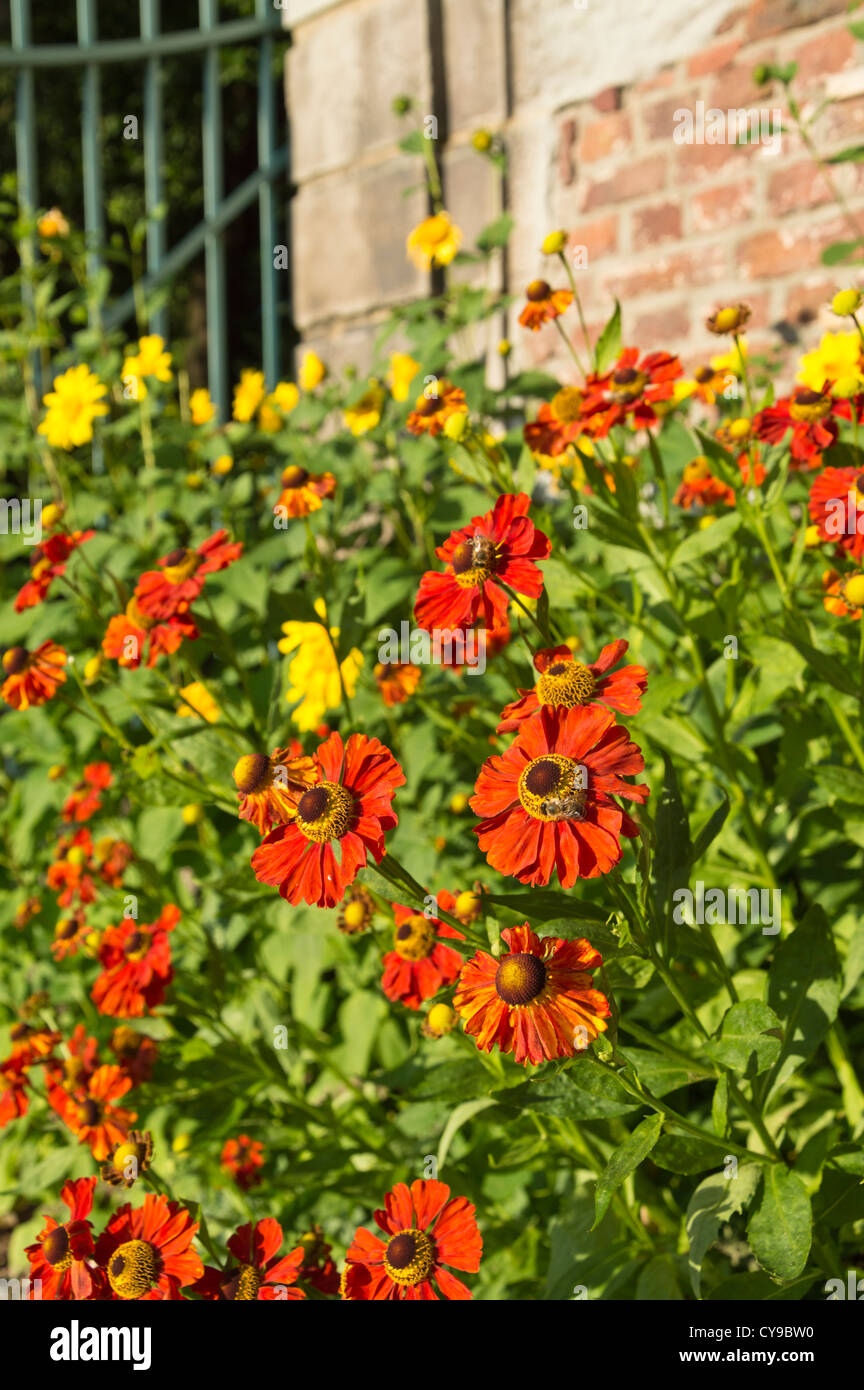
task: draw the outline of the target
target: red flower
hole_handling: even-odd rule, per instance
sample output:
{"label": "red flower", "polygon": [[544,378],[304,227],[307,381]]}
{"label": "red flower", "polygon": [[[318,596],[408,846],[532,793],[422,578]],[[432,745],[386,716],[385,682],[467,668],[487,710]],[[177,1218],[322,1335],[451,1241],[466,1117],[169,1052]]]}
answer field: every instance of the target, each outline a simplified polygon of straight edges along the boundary
{"label": "red flower", "polygon": [[208,1299],[223,1301],[293,1301],[305,1299],[304,1290],[295,1287],[304,1257],[304,1249],[300,1245],[283,1258],[276,1258],[283,1241],[282,1228],[276,1220],[269,1217],[241,1227],[227,1240],[228,1249],[238,1263],[222,1270],[207,1266],[193,1291]]}
{"label": "red flower", "polygon": [[232,774],[239,796],[238,816],[252,823],[262,836],[275,826],[290,821],[296,814],[297,804],[304,792],[319,780],[320,768],[312,757],[304,756],[302,745],[295,738],[287,747],[275,749],[272,755],[256,754],[243,755],[235,765]]}
{"label": "red flower", "polygon": [[694,506],[708,506],[720,503],[734,506],[735,494],[732,488],[712,474],[709,462],[706,456],[699,455],[685,466],[681,482],[673,498],[674,505],[680,505],[688,510]]}
{"label": "red flower", "polygon": [[45,1215],[45,1225],[37,1237],[37,1243],[25,1248],[30,1264],[30,1280],[40,1280],[39,1297],[44,1300],[87,1300],[101,1291],[101,1275],[96,1274],[96,1282],[90,1266],[94,1253],[91,1222],[87,1219],[92,1209],[96,1177],[68,1181],[61,1190],[61,1198],[69,1209],[70,1219],[62,1225],[51,1216]]}
{"label": "red flower", "polygon": [[132,919],[125,919],[120,926],[110,926],[104,931],[99,950],[103,971],[97,978],[91,991],[91,997],[101,1013],[120,1018],[137,1017],[152,1011],[163,1002],[166,990],[173,977],[169,936],[180,917],[180,910],[170,903],[163,909],[156,923],[140,925]]}
{"label": "red flower", "polygon": [[[396,826],[398,819],[390,806],[396,789],[405,783],[404,773],[389,750],[378,739],[352,733],[344,747],[340,735],[334,731],[315,754],[323,780],[308,789],[298,801],[296,817],[288,824],[275,826],[252,856],[251,865],[258,880],[279,888],[280,895],[295,906],[302,902],[324,907],[335,907],[370,855],[379,863],[385,854],[384,835]],[[334,840],[340,847],[341,862],[335,857]]]}
{"label": "red flower", "polygon": [[14,1119],[23,1117],[27,1113],[29,1106],[27,1071],[26,1061],[19,1059],[7,1059],[0,1066],[0,1079],[5,1085],[5,1089],[0,1090],[0,1130]]}
{"label": "red flower", "polygon": [[674,394],[674,381],[683,374],[683,368],[677,356],[661,351],[647,354],[639,362],[639,349],[629,347],[621,353],[613,370],[605,375],[588,377],[588,389],[593,393],[602,393],[598,398],[599,413],[592,422],[592,433],[601,438],[606,436],[614,425],[622,425],[632,416],[632,428],[648,428],[659,421],[654,407],[657,403],[671,399]]}
{"label": "red flower", "polygon": [[433,389],[417,398],[414,410],[409,413],[406,423],[408,430],[418,436],[426,433],[431,437],[435,437],[443,430],[444,426],[451,417],[467,410],[464,391],[460,388],[456,387],[446,378],[440,378],[430,384]]}
{"label": "red flower", "polygon": [[117,1064],[99,1066],[82,1086],[75,1086],[72,1091],[49,1079],[47,1093],[50,1105],[82,1143],[88,1143],[97,1162],[104,1160],[114,1145],[123,1141],[137,1114],[115,1106],[113,1102],[123,1097],[132,1088],[132,1081]]}
{"label": "red flower", "polygon": [[189,616],[174,614],[160,621],[144,612],[134,596],[129,602],[124,613],[112,616],[102,641],[103,654],[124,668],[137,670],[146,652],[146,666],[153,669],[161,655],[176,652],[184,640],[196,640],[200,634],[195,623]]}
{"label": "red flower", "polygon": [[457,952],[441,944],[440,938],[463,939],[453,928],[433,917],[428,918],[403,905],[394,903],[395,932],[393,950],[385,954],[383,964],[382,989],[389,999],[413,1010],[420,1009],[421,1003],[455,980],[463,960]]}
{"label": "red flower", "polygon": [[107,762],[91,763],[84,767],[82,780],[78,782],[63,806],[62,817],[65,822],[86,822],[101,806],[100,790],[108,789],[112,782],[111,766]]}
{"label": "red flower", "polygon": [[50,536],[43,542],[34,547],[30,557],[31,577],[22,587],[17,596],[14,605],[15,611],[19,613],[44,601],[55,578],[64,574],[67,560],[72,553],[96,533],[92,530],[69,533],[60,532]]}
{"label": "red flower", "polygon": [[555,290],[543,279],[530,282],[526,289],[527,302],[519,315],[519,324],[534,332],[538,331],[544,324],[561,316],[573,301],[573,293],[569,290]]}
{"label": "red flower", "polygon": [[601,957],[586,939],[539,938],[527,924],[501,932],[510,953],[497,959],[482,950],[463,965],[453,1004],[463,1017],[467,1034],[475,1037],[480,1050],[489,1052],[495,1044],[502,1053],[513,1053],[517,1064],[533,1064],[573,1056],[605,1030],[610,1008],[604,995],[591,987],[590,972],[602,966]]}
{"label": "red flower", "polygon": [[572,887],[578,878],[591,878],[607,872],[621,859],[620,835],[637,836],[639,828],[612,798],[621,796],[644,803],[649,788],[624,782],[623,777],[644,770],[642,754],[623,728],[616,725],[614,714],[598,704],[570,709],[545,708],[525,722],[505,755],[490,757],[481,769],[470,806],[485,818],[474,830],[491,866],[530,884],[546,884],[556,872],[564,888]]}
{"label": "red flower", "polygon": [[243,549],[242,543],[227,542],[227,530],[219,530],[211,535],[197,550],[181,547],[158,561],[160,570],[143,572],[133,593],[140,610],[146,617],[164,620],[185,613],[201,593],[207,575],[222,570],[239,558]]}
{"label": "red flower", "polygon": [[822,541],[833,541],[851,556],[857,559],[864,553],[864,472],[850,467],[839,468],[829,467],[814,480],[810,490],[809,510],[811,522],[818,527]]}
{"label": "red flower", "polygon": [[49,867],[46,877],[47,886],[58,893],[58,905],[65,908],[70,906],[77,899],[82,906],[94,901],[97,895],[92,876],[95,869],[92,859],[93,850],[92,837],[85,825],[71,836],[60,836],[55,853],[55,860]]}
{"label": "red flower", "polygon": [[482,1241],[475,1218],[475,1208],[465,1197],[450,1198],[450,1187],[436,1180],[416,1179],[410,1188],[399,1182],[385,1198],[385,1209],[374,1212],[374,1219],[386,1238],[382,1239],[362,1227],[358,1229],[346,1254],[344,1297],[349,1300],[438,1301],[439,1295],[448,1301],[471,1300],[471,1292],[451,1271],[451,1267],[462,1271],[477,1272],[482,1254]]}
{"label": "red flower", "polygon": [[120,1300],[157,1301],[182,1299],[181,1289],[201,1279],[204,1264],[191,1247],[198,1225],[185,1208],[161,1195],[147,1194],[142,1207],[133,1210],[128,1202],[118,1209],[96,1244],[96,1258],[105,1271],[114,1297]]}
{"label": "red flower", "polygon": [[316,1223],[302,1238],[303,1261],[300,1270],[300,1278],[325,1295],[336,1295],[340,1288],[340,1278],[338,1269],[331,1257],[331,1245],[324,1240],[322,1227]]}
{"label": "red flower", "polygon": [[240,1134],[237,1139],[229,1139],[223,1147],[220,1161],[222,1169],[235,1180],[240,1188],[245,1191],[260,1184],[262,1179],[258,1170],[264,1166],[263,1145],[260,1141],[253,1141],[247,1134]]}
{"label": "red flower", "polygon": [[158,1059],[158,1047],[155,1041],[147,1035],[139,1033],[123,1024],[114,1029],[109,1044],[124,1071],[131,1077],[134,1087],[151,1079],[155,1064]]}
{"label": "red flower", "polygon": [[509,597],[498,585],[504,582],[517,592],[532,598],[540,597],[544,581],[535,561],[549,557],[551,546],[549,540],[528,518],[530,499],[525,493],[500,495],[492,511],[473,518],[469,525],[452,533],[436,553],[446,564],[445,573],[427,571],[421,579],[415,610],[418,623],[426,630],[464,628],[476,624],[490,629],[502,626],[506,616]]}
{"label": "red flower", "polygon": [[66,676],[62,668],[67,660],[67,654],[63,648],[50,641],[45,641],[32,653],[20,645],[7,650],[2,659],[2,666],[8,677],[0,687],[0,697],[13,708],[23,710],[44,704],[54,696],[59,686],[65,682]]}
{"label": "red flower", "polygon": [[756,437],[771,444],[778,444],[791,428],[792,434],[789,446],[793,468],[816,468],[821,465],[823,452],[836,442],[838,430],[833,414],[837,404],[826,387],[820,392],[803,386],[795,389],[791,396],[782,398],[758,413],[753,420],[753,432]]}
{"label": "red flower", "polygon": [[565,645],[541,650],[534,656],[534,665],[540,675],[533,689],[519,691],[520,698],[504,707],[496,732],[501,734],[517,730],[523,721],[543,707],[576,707],[593,703],[601,703],[625,715],[636,714],[641,708],[641,697],[647,686],[647,672],[643,666],[629,665],[609,674],[627,650],[629,645],[623,638],[605,645],[596,661],[587,665],[576,661],[570,648]]}
{"label": "red flower", "polygon": [[[526,443],[532,452],[551,457],[557,457],[584,432],[590,428],[590,421],[583,408],[586,398],[575,388],[565,388],[557,394],[552,403],[540,404],[536,420],[525,424],[523,434]],[[568,404],[556,407],[556,403],[563,398]],[[562,411],[561,415],[557,414],[558,407]]]}

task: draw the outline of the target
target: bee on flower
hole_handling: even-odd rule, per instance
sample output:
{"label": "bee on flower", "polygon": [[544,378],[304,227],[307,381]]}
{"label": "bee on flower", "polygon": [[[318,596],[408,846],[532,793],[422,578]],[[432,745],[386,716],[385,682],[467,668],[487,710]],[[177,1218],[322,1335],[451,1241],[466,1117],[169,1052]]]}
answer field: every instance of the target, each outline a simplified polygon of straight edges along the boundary
{"label": "bee on flower", "polygon": [[346,1301],[428,1301],[442,1297],[449,1302],[471,1300],[471,1291],[452,1271],[477,1273],[482,1255],[482,1240],[476,1221],[476,1209],[465,1197],[451,1197],[451,1188],[437,1180],[416,1179],[410,1186],[399,1182],[384,1198],[384,1207],[373,1214],[381,1236],[359,1227],[347,1251],[341,1294]]}

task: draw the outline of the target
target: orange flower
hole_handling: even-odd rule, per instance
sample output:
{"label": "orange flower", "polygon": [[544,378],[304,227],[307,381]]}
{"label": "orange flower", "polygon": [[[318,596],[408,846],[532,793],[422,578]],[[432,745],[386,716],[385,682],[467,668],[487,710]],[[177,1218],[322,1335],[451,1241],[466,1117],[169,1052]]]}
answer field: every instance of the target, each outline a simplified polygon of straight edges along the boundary
{"label": "orange flower", "polygon": [[96,1259],[105,1270],[114,1297],[121,1300],[157,1301],[181,1299],[180,1289],[194,1283],[203,1275],[203,1262],[191,1247],[198,1225],[185,1208],[161,1195],[147,1194],[142,1207],[133,1210],[128,1202],[118,1209],[96,1243]]}
{"label": "orange flower", "polygon": [[44,1228],[39,1232],[36,1243],[24,1249],[30,1263],[30,1276],[32,1281],[40,1280],[39,1297],[44,1300],[85,1300],[99,1296],[102,1290],[101,1273],[92,1267],[94,1252],[91,1222],[87,1219],[92,1209],[96,1176],[66,1182],[60,1194],[70,1213],[69,1220],[62,1225],[46,1214]]}
{"label": "orange flower", "polygon": [[592,419],[592,433],[599,438],[605,437],[613,426],[625,424],[629,417],[633,429],[648,428],[660,422],[655,405],[674,399],[674,380],[683,375],[683,367],[677,356],[663,351],[648,353],[640,361],[638,348],[627,348],[621,352],[613,370],[606,375],[589,377],[588,386],[594,397],[590,405],[590,413],[597,418]]}
{"label": "orange flower", "polygon": [[260,1141],[253,1141],[247,1134],[240,1134],[237,1139],[229,1139],[223,1147],[220,1162],[224,1172],[233,1177],[239,1187],[245,1191],[260,1184],[262,1180],[258,1170],[264,1166],[263,1145]]}
{"label": "orange flower", "polygon": [[388,998],[413,1010],[419,1009],[422,1002],[456,979],[461,965],[461,955],[442,944],[440,938],[463,939],[455,929],[433,917],[428,918],[403,905],[393,903],[395,930],[392,950],[384,955],[381,987]]}
{"label": "orange flower", "polygon": [[818,527],[821,541],[834,542],[850,556],[857,560],[864,554],[864,472],[851,467],[828,467],[814,480],[810,490],[809,507],[811,522]]}
{"label": "orange flower", "polygon": [[824,609],[833,615],[839,617],[847,617],[854,622],[860,620],[864,609],[864,575],[859,571],[843,577],[834,569],[825,571],[822,580]]}
{"label": "orange flower", "polygon": [[[280,895],[295,906],[302,902],[329,908],[337,904],[371,854],[379,864],[385,853],[384,834],[395,827],[398,819],[390,807],[395,790],[405,782],[404,772],[388,749],[377,739],[353,733],[344,747],[340,735],[334,731],[315,754],[323,778],[300,797],[294,819],[273,829],[252,856],[252,869],[259,881],[278,887]],[[340,845],[341,863],[334,854],[334,841]]]}
{"label": "orange flower", "polygon": [[111,766],[106,761],[85,765],[82,780],[78,782],[62,808],[62,819],[66,822],[84,822],[90,819],[101,806],[100,790],[108,789],[112,782]]}
{"label": "orange flower", "polygon": [[263,754],[244,755],[236,764],[232,775],[238,790],[239,801],[238,816],[254,824],[262,836],[275,826],[288,822],[296,816],[298,803],[305,791],[319,780],[320,768],[312,757],[303,755],[302,745],[295,738],[287,747],[275,749],[270,758]]}
{"label": "orange flower", "polygon": [[647,673],[644,667],[630,665],[611,672],[629,647],[626,640],[618,639],[604,647],[595,662],[587,665],[576,661],[570,648],[565,645],[538,651],[534,658],[534,666],[540,674],[533,690],[519,690],[520,698],[504,707],[496,732],[501,734],[517,730],[524,720],[537,712],[542,707],[571,708],[597,702],[626,715],[638,713],[647,683]]}
{"label": "orange flower", "polygon": [[338,1269],[331,1257],[332,1246],[325,1241],[322,1227],[316,1223],[301,1239],[301,1247],[303,1251],[303,1260],[300,1270],[300,1278],[325,1295],[334,1295],[339,1292],[340,1280]]}
{"label": "orange flower", "polygon": [[610,1008],[604,995],[591,987],[590,972],[602,966],[602,958],[586,939],[567,940],[555,937],[539,938],[527,924],[502,931],[509,953],[498,959],[481,950],[462,967],[453,1005],[463,1017],[466,1032],[476,1038],[478,1049],[489,1052],[495,1044],[502,1053],[513,1053],[517,1064],[533,1064],[573,1056],[605,1030]]}
{"label": "orange flower", "polygon": [[283,490],[274,509],[275,514],[282,508],[286,517],[300,517],[305,516],[321,508],[323,499],[333,495],[336,488],[336,480],[333,474],[326,472],[318,476],[297,465],[288,465],[281,474],[281,481]]}
{"label": "orange flower", "polygon": [[436,1180],[416,1179],[409,1188],[400,1182],[386,1195],[384,1209],[373,1213],[384,1240],[362,1227],[358,1229],[346,1254],[343,1296],[346,1300],[437,1301],[440,1296],[449,1301],[471,1300],[471,1291],[451,1272],[451,1268],[474,1273],[479,1269],[483,1243],[475,1219],[475,1207],[464,1197],[450,1198],[450,1187]]}
{"label": "orange flower", "polygon": [[377,663],[373,672],[379,691],[386,706],[390,707],[405,702],[415,690],[420,682],[422,673],[420,668],[410,663]]}
{"label": "orange flower", "polygon": [[564,313],[573,300],[573,293],[568,290],[553,290],[546,280],[538,279],[530,283],[526,290],[527,303],[519,317],[519,323],[532,331],[538,331],[546,322],[554,320]]}
{"label": "orange flower", "polygon": [[699,455],[685,466],[681,482],[673,498],[674,503],[689,510],[694,506],[709,506],[721,502],[727,505],[734,505],[735,495],[733,489],[712,474],[707,456]]}
{"label": "orange flower", "polygon": [[170,654],[178,650],[184,640],[197,640],[199,632],[195,622],[188,616],[176,614],[160,621],[144,612],[134,596],[127,605],[124,613],[112,616],[102,641],[102,649],[105,656],[116,660],[121,667],[136,670],[147,652],[146,666],[152,669],[162,654]]}
{"label": "orange flower", "polygon": [[71,1091],[53,1080],[49,1081],[47,1092],[49,1104],[81,1142],[88,1144],[95,1159],[100,1162],[106,1158],[113,1145],[122,1141],[137,1117],[135,1113],[116,1106],[113,1102],[122,1098],[132,1087],[132,1080],[115,1064],[98,1066],[83,1086],[77,1086]]}
{"label": "orange flower", "polygon": [[66,664],[67,654],[64,649],[49,640],[44,642],[32,653],[22,646],[16,646],[7,650],[1,660],[7,678],[0,687],[0,695],[12,708],[25,710],[32,706],[42,705],[54,696],[59,686],[65,682],[66,676],[62,668]]}
{"label": "orange flower", "polygon": [[243,549],[242,543],[232,543],[227,540],[228,532],[223,529],[212,534],[197,550],[181,547],[159,560],[160,570],[143,572],[134,592],[140,611],[148,617],[164,620],[185,612],[202,591],[207,575],[222,570],[239,558]]}
{"label": "orange flower", "polygon": [[435,379],[427,388],[429,394],[424,393],[417,398],[414,410],[409,413],[406,424],[409,431],[416,435],[427,433],[432,437],[437,436],[451,417],[467,410],[464,390],[456,387],[446,378]]}
{"label": "orange flower", "polygon": [[169,935],[180,918],[180,910],[170,903],[163,909],[155,924],[140,924],[131,919],[125,919],[121,925],[106,927],[100,943],[99,956],[103,969],[91,989],[91,997],[101,1013],[122,1018],[143,1016],[145,1010],[150,1013],[163,1002],[167,988],[173,977]]}
{"label": "orange flower", "polygon": [[[844,413],[835,408],[841,403],[833,398],[827,383],[821,392],[804,386],[797,387],[789,397],[784,397],[757,413],[753,420],[753,432],[757,438],[772,444],[781,443],[788,430],[792,431],[789,444],[792,467],[797,469],[818,468],[822,462],[822,453],[836,442],[839,429],[832,415]],[[849,402],[843,402],[847,409]]]}
{"label": "orange flower", "polygon": [[87,827],[83,826],[71,836],[60,836],[55,853],[55,859],[49,868],[46,877],[47,886],[53,891],[58,892],[58,906],[69,908],[76,899],[82,906],[94,901],[96,897],[96,889],[92,878],[95,868],[92,858],[93,848],[91,835]]}
{"label": "orange flower", "polygon": [[77,548],[95,535],[95,530],[68,533],[58,532],[34,547],[29,558],[31,577],[22,587],[17,596],[14,605],[15,611],[19,613],[44,601],[55,579],[65,573],[66,561]]}
{"label": "orange flower", "polygon": [[57,920],[54,930],[54,939],[51,944],[52,956],[58,961],[78,953],[90,931],[82,908],[78,908],[72,914],[62,916]]}
{"label": "orange flower", "polygon": [[283,1242],[282,1228],[276,1220],[270,1217],[240,1227],[227,1241],[228,1249],[237,1262],[222,1270],[207,1266],[193,1291],[206,1299],[224,1301],[293,1301],[305,1299],[304,1290],[295,1287],[304,1258],[304,1248],[298,1245],[290,1254],[279,1259],[277,1253]]}
{"label": "orange flower", "polygon": [[133,1085],[137,1086],[151,1079],[154,1067],[158,1057],[158,1046],[153,1039],[124,1025],[120,1025],[113,1031],[109,1044],[124,1071],[132,1078]]}

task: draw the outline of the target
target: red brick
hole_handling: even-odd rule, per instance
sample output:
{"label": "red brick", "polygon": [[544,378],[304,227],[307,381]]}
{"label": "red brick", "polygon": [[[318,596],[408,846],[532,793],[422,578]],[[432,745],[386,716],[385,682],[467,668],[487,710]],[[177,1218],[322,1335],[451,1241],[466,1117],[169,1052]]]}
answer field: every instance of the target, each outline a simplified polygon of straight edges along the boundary
{"label": "red brick", "polygon": [[[752,78],[756,63],[752,60],[727,68],[712,86],[710,97],[705,104],[725,110],[740,108],[772,109],[780,104],[779,89],[775,86],[758,86]],[[760,54],[760,62],[770,62],[774,56],[767,53]]]}
{"label": "red brick", "polygon": [[747,14],[746,33],[748,40],[754,40],[809,24],[842,12],[848,8],[847,0],[755,0]]}
{"label": "red brick", "polygon": [[773,174],[768,182],[768,202],[770,211],[776,216],[821,205],[832,201],[832,194],[820,169],[808,159]]}
{"label": "red brick", "polygon": [[743,177],[748,164],[754,157],[756,147],[731,144],[694,144],[675,145],[677,167],[676,183],[684,186],[716,176]]}
{"label": "red brick", "polygon": [[632,131],[629,116],[622,112],[615,112],[591,123],[583,129],[582,135],[579,145],[579,157],[585,163],[597,161],[625,148],[632,143]]}
{"label": "red brick", "polygon": [[842,70],[854,61],[855,51],[855,41],[846,27],[811,37],[794,51],[793,58],[799,64],[798,80],[807,81]]}
{"label": "red brick", "polygon": [[610,294],[614,294],[622,301],[644,294],[701,285],[722,279],[728,273],[728,251],[726,245],[714,245],[693,251],[680,251],[658,256],[642,267],[606,277],[605,284]]}
{"label": "red brick", "polygon": [[697,233],[720,229],[746,220],[753,215],[755,188],[753,180],[743,179],[733,184],[711,189],[695,195],[691,202],[691,218],[692,230]]}
{"label": "red brick", "polygon": [[691,90],[672,97],[667,97],[644,108],[642,117],[646,133],[648,139],[670,140],[676,125],[676,112],[682,109],[692,110],[695,99]]}
{"label": "red brick", "polygon": [[636,343],[644,345],[647,350],[654,350],[656,345],[671,345],[689,335],[691,322],[689,309],[685,301],[681,301],[660,310],[654,310],[641,314],[634,322],[632,331],[627,335]]}
{"label": "red brick", "polygon": [[740,272],[751,279],[767,278],[794,273],[820,265],[820,251],[833,241],[848,239],[849,233],[843,221],[835,218],[831,222],[794,230],[764,231],[743,241],[737,249],[737,260]]}
{"label": "red brick", "polygon": [[632,244],[636,250],[672,239],[680,241],[682,234],[681,203],[666,202],[634,211],[633,223]]}
{"label": "red brick", "polygon": [[592,98],[592,104],[595,109],[603,113],[607,113],[620,110],[622,102],[623,88],[619,86],[609,86]]}
{"label": "red brick", "polygon": [[859,142],[864,134],[864,97],[854,97],[847,100],[832,102],[816,125],[816,140],[820,150],[825,145],[831,147],[828,152],[833,152],[834,147],[841,148],[846,144]]}
{"label": "red brick", "polygon": [[666,183],[667,160],[664,154],[626,163],[615,175],[588,185],[583,202],[583,211],[590,211],[596,208],[617,204],[641,196],[662,190]]}
{"label": "red brick", "polygon": [[568,186],[575,181],[575,168],[573,154],[573,149],[576,137],[576,122],[574,118],[568,118],[561,122],[559,133],[558,164],[558,180],[561,185]]}
{"label": "red brick", "polygon": [[633,94],[637,96],[652,94],[660,89],[671,87],[679,77],[673,64],[668,64],[658,72],[633,84],[632,89]]}
{"label": "red brick", "polygon": [[568,239],[568,254],[571,254],[576,246],[585,246],[589,265],[601,257],[616,252],[618,248],[619,218],[616,213],[588,222],[580,221],[577,228]]}
{"label": "red brick", "polygon": [[729,65],[737,53],[741,45],[741,39],[732,39],[706,50],[690,58],[687,69],[689,76],[697,77],[721,70]]}
{"label": "red brick", "polygon": [[786,321],[794,325],[801,325],[812,322],[817,316],[820,310],[828,306],[837,289],[839,281],[836,277],[826,277],[805,285],[797,284],[790,289],[786,298],[785,313]]}

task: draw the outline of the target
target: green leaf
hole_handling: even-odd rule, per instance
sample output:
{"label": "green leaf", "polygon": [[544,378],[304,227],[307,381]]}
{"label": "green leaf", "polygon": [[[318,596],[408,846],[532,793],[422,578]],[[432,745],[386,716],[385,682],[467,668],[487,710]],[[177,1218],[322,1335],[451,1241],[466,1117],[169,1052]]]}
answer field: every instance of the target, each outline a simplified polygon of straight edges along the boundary
{"label": "green leaf", "polygon": [[716,1134],[720,1136],[725,1135],[728,1122],[728,1076],[724,1073],[717,1083],[712,1100],[712,1125]]}
{"label": "green leaf", "polygon": [[509,239],[514,223],[514,217],[509,212],[505,212],[484,228],[476,238],[476,245],[481,251],[488,252],[495,248],[505,246]]}
{"label": "green leaf", "polygon": [[727,544],[742,522],[739,511],[735,511],[714,521],[711,525],[693,532],[678,545],[670,558],[669,568],[674,569],[678,566],[691,563],[705,555],[709,554]]}
{"label": "green leaf", "polygon": [[715,1173],[702,1181],[691,1196],[686,1215],[686,1229],[689,1245],[688,1260],[691,1283],[696,1296],[700,1296],[702,1262],[707,1251],[716,1239],[720,1226],[734,1214],[744,1210],[754,1195],[760,1179],[760,1167],[756,1164],[746,1164],[738,1169],[736,1176],[729,1178],[723,1173]]}
{"label": "green leaf", "polygon": [[760,1198],[751,1215],[747,1229],[748,1239],[756,1259],[769,1274],[788,1280],[795,1279],[804,1269],[810,1249],[812,1221],[810,1201],[803,1183],[797,1174],[776,1163],[763,1175]]}
{"label": "green leaf", "polygon": [[665,922],[669,917],[669,908],[674,892],[688,883],[691,854],[691,843],[688,817],[681,796],[674,765],[665,750],[663,756],[665,771],[663,788],[658,801],[655,823],[656,847],[653,864],[655,909],[660,920]]}
{"label": "green leaf", "polygon": [[823,249],[821,255],[822,265],[833,266],[849,260],[864,243],[864,239],[859,238],[851,241],[833,242]]}
{"label": "green leaf", "polygon": [[619,355],[621,348],[621,311],[619,302],[616,297],[613,312],[601,333],[596,346],[596,370],[601,373],[607,370]]}
{"label": "green leaf", "polygon": [[620,1083],[615,1075],[589,1057],[582,1057],[571,1071],[547,1080],[530,1081],[493,1094],[502,1108],[518,1110],[535,1109],[539,1115],[583,1120],[611,1118],[626,1114],[637,1108],[637,1104]]}
{"label": "green leaf", "polygon": [[778,946],[768,976],[768,1002],[784,1026],[784,1039],[774,1082],[779,1083],[799,1068],[814,1052],[836,1017],[842,987],[842,974],[828,920],[822,907],[813,905],[794,931]]}
{"label": "green leaf", "polygon": [[533,892],[521,894],[487,894],[489,901],[511,909],[527,920],[545,922],[558,918],[589,923],[605,923],[609,917],[609,910],[571,897],[563,892],[537,890]]}
{"label": "green leaf", "polygon": [[477,1114],[495,1104],[497,1100],[493,1097],[485,1097],[466,1101],[456,1106],[450,1115],[441,1136],[437,1153],[437,1167],[439,1171],[443,1169],[446,1158],[453,1140],[461,1127],[472,1119]]}
{"label": "green leaf", "polygon": [[722,803],[715,808],[708,819],[696,835],[691,848],[690,861],[691,866],[698,862],[719,834],[728,816],[730,808],[729,799],[724,790]]}
{"label": "green leaf", "polygon": [[[825,162],[829,164],[836,164],[848,162],[861,162],[864,158],[864,145],[855,145],[829,155],[825,156]],[[856,243],[849,243],[853,245]]]}
{"label": "green leaf", "polygon": [[860,692],[857,681],[836,658],[814,647],[799,636],[797,631],[787,628],[784,634],[785,639],[805,658],[817,676],[828,684],[844,693],[859,696]]}
{"label": "green leaf", "polygon": [[659,1255],[650,1260],[641,1273],[637,1283],[636,1301],[680,1301],[683,1297],[680,1289],[675,1258],[670,1255]]}
{"label": "green leaf", "polygon": [[780,1055],[782,1032],[779,1019],[772,1009],[760,1002],[751,1000],[732,1005],[724,1017],[718,1039],[709,1039],[703,1045],[703,1050],[714,1060],[744,1076],[751,1078],[771,1067]]}
{"label": "green leaf", "polygon": [[725,1146],[719,1139],[716,1146],[708,1142],[688,1135],[668,1134],[662,1136],[652,1155],[652,1161],[662,1168],[672,1172],[688,1175],[704,1172],[709,1169],[715,1170],[723,1163],[725,1155]]}
{"label": "green leaf", "polygon": [[864,806],[864,775],[854,769],[830,764],[812,769],[812,774],[819,786],[830,794],[843,800],[856,802]]}
{"label": "green leaf", "polygon": [[649,1154],[660,1137],[665,1118],[660,1114],[653,1114],[642,1120],[615,1152],[603,1172],[598,1178],[595,1189],[595,1217],[592,1229],[596,1228],[605,1215],[615,1191]]}

